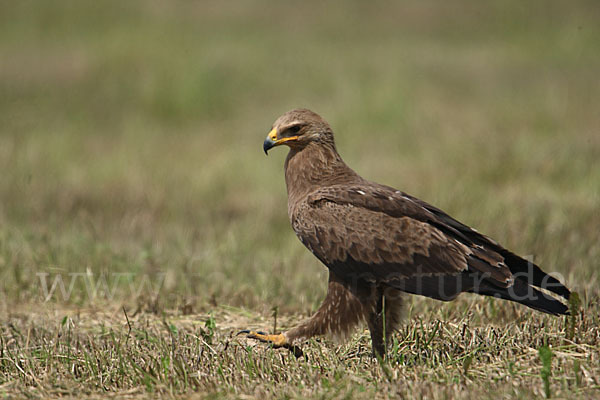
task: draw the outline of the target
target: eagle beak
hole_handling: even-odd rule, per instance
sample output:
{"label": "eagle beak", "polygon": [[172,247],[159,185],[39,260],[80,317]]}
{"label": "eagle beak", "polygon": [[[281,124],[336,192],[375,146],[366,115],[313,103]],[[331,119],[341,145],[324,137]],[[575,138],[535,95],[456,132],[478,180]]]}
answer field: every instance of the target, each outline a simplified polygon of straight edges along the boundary
{"label": "eagle beak", "polygon": [[269,133],[263,144],[263,149],[268,156],[268,150],[283,143],[296,140],[298,139],[298,136],[285,137],[278,139],[277,136],[277,129],[273,128]]}
{"label": "eagle beak", "polygon": [[266,138],[263,144],[263,149],[266,155],[268,155],[268,150],[277,145],[277,129],[273,128],[269,133]]}

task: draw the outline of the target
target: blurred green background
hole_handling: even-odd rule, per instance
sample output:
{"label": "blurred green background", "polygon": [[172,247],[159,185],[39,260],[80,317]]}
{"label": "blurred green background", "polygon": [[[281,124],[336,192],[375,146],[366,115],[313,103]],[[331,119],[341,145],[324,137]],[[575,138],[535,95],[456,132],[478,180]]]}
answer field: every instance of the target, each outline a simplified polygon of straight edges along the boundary
{"label": "blurred green background", "polygon": [[[288,224],[283,169],[284,149],[275,149],[267,159],[260,146],[274,119],[291,108],[307,107],[321,114],[335,129],[339,153],[363,176],[398,188],[429,201],[523,255],[532,255],[547,270],[562,274],[571,286],[585,294],[598,294],[600,174],[600,4],[596,1],[472,1],[340,2],[202,1],[0,1],[0,303],[5,310],[18,303],[78,305],[152,302],[165,309],[188,305],[201,312],[219,303],[267,312],[274,305],[287,312],[308,312],[318,304],[325,291],[326,270],[301,246]],[[52,283],[60,277],[69,293],[44,292],[43,278]]]}

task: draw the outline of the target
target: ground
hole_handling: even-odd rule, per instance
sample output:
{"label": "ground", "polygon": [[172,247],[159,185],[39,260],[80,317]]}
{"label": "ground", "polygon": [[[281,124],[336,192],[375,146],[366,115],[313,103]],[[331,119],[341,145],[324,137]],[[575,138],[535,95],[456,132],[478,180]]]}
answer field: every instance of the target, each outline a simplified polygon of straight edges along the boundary
{"label": "ground", "polygon": [[[598,2],[525,4],[517,1],[484,3],[462,0],[458,3],[411,2],[276,3],[256,0],[245,2],[46,2],[28,1],[0,3],[0,393],[7,397],[189,397],[438,398],[595,398],[600,396],[600,349],[598,276],[600,209],[600,79],[600,31]],[[409,296],[403,328],[395,335],[388,361],[381,366],[371,356],[367,331],[360,329],[344,344],[325,338],[305,343],[303,358],[234,336],[239,329],[284,330],[314,311],[325,294],[326,269],[298,242],[287,221],[282,148],[265,157],[260,147],[275,117],[294,107],[308,107],[322,114],[335,128],[339,152],[362,176],[399,188],[434,204],[560,277],[581,296],[581,310],[571,319],[544,315],[510,303],[466,295],[450,304]]]}

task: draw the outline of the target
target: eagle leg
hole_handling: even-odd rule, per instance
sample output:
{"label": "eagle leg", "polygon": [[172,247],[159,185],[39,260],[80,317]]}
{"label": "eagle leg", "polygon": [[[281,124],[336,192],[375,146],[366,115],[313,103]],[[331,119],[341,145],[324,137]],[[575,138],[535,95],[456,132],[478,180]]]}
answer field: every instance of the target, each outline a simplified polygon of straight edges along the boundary
{"label": "eagle leg", "polygon": [[377,358],[381,357],[382,359],[386,357],[387,348],[393,333],[397,330],[400,323],[402,306],[402,299],[401,292],[390,287],[377,286],[373,288],[372,304],[371,310],[368,314],[366,321],[371,335],[373,355]]}
{"label": "eagle leg", "polygon": [[380,288],[376,288],[377,293],[375,301],[374,308],[368,316],[367,319],[367,324],[369,329],[372,342],[372,347],[373,355],[378,358],[385,358],[386,350],[386,345],[385,330],[384,326],[385,322],[384,317],[384,299],[383,292]]}

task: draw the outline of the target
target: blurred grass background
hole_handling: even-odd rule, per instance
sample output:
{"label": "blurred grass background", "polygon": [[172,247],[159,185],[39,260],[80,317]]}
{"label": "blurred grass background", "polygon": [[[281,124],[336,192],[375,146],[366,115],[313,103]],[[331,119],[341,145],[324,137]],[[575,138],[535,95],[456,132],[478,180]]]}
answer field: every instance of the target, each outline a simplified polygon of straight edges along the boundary
{"label": "blurred grass background", "polygon": [[[349,165],[366,177],[421,197],[524,255],[533,255],[546,271],[561,273],[572,287],[587,296],[598,295],[600,174],[600,7],[597,1],[392,2],[146,1],[0,1],[0,304],[5,312],[17,304],[41,304],[45,299],[41,277],[62,277],[67,288],[74,277],[71,295],[63,297],[58,290],[48,300],[55,306],[81,306],[152,301],[170,309],[186,304],[202,312],[220,303],[268,313],[273,305],[288,313],[310,313],[323,297],[327,272],[298,242],[287,220],[282,148],[266,159],[260,146],[274,119],[291,108],[308,107],[324,116],[335,129],[338,149]],[[91,297],[86,282],[108,281],[108,289]]]}

